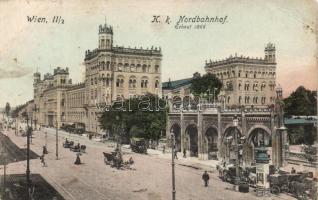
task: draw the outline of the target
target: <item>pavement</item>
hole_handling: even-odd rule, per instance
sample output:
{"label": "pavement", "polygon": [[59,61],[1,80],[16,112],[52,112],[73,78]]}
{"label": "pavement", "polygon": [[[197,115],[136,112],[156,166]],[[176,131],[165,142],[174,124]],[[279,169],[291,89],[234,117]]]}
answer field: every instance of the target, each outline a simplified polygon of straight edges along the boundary
{"label": "pavement", "polygon": [[[34,131],[34,137],[30,148],[36,153],[41,155],[43,146],[46,142],[49,154],[45,156],[47,167],[43,167],[39,159],[31,160],[31,173],[39,174],[60,194],[67,200],[109,200],[121,200],[125,199],[138,200],[166,200],[171,199],[171,154],[162,154],[162,152],[155,150],[149,150],[147,155],[132,153],[129,148],[123,148],[123,159],[127,160],[132,156],[135,162],[132,169],[120,170],[114,169],[104,163],[103,152],[108,152],[114,149],[114,143],[106,143],[90,140],[86,137],[74,135],[59,131],[58,144],[58,159],[56,159],[56,134],[54,129],[44,129],[40,131]],[[270,199],[295,199],[291,197],[283,194],[278,196],[264,197],[256,197],[255,192],[251,188],[249,193],[240,193],[232,190],[232,185],[228,183],[220,181],[218,174],[215,169],[216,161],[201,161],[195,158],[184,158],[180,155],[177,156],[181,157],[176,161],[175,171],[176,199],[189,200],[204,200],[213,199],[217,200]],[[83,164],[79,165],[73,165],[77,154],[61,146],[65,139],[87,145],[87,151],[80,156]],[[25,174],[26,164],[25,160],[7,165],[7,174]],[[8,131],[7,135],[18,147],[22,148],[26,146],[26,137],[16,136],[13,131]],[[205,169],[208,169],[210,176],[210,182],[208,187],[204,187],[201,177]],[[0,175],[4,170],[0,169]]]}

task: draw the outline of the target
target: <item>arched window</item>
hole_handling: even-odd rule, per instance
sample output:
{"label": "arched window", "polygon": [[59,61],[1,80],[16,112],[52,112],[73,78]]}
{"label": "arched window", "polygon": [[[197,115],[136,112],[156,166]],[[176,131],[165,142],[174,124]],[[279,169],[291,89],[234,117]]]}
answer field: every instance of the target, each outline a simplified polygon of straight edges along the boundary
{"label": "arched window", "polygon": [[264,81],[261,86],[261,91],[265,90],[266,84]]}
{"label": "arched window", "polygon": [[110,81],[110,77],[108,73],[107,75],[106,82],[106,86],[109,86]]}
{"label": "arched window", "polygon": [[157,79],[155,82],[155,88],[158,88],[159,86],[159,81]]}
{"label": "arched window", "polygon": [[249,89],[249,82],[245,83],[245,90],[248,91]]}
{"label": "arched window", "polygon": [[240,82],[238,85],[238,89],[241,90],[242,88],[242,84]]}
{"label": "arched window", "polygon": [[102,74],[102,78],[103,86],[105,86],[105,79],[104,74]]}
{"label": "arched window", "polygon": [[106,70],[110,70],[110,62],[108,60],[106,63]]}
{"label": "arched window", "polygon": [[136,66],[136,70],[137,72],[141,72],[141,68],[140,70],[141,66],[142,65],[138,64]]}
{"label": "arched window", "polygon": [[129,65],[130,64],[126,63],[125,62],[124,71],[129,72]]}
{"label": "arched window", "polygon": [[105,61],[101,62],[102,68],[102,70],[105,70],[105,62],[103,62]]}
{"label": "arched window", "polygon": [[132,87],[133,80],[131,79],[129,79],[129,88],[133,88]]}
{"label": "arched window", "polygon": [[155,72],[158,73],[159,73],[159,65],[155,65]]}
{"label": "arched window", "polygon": [[121,78],[120,87],[123,87],[124,83],[124,80],[122,79]]}
{"label": "arched window", "polygon": [[147,67],[148,66],[144,65],[142,67],[142,72],[146,72],[147,71]]}
{"label": "arched window", "polygon": [[238,103],[241,104],[242,97],[240,96],[239,95]]}
{"label": "arched window", "polygon": [[145,76],[141,78],[141,88],[147,88],[148,86],[148,77]]}
{"label": "arched window", "polygon": [[145,87],[144,86],[144,80],[142,80],[141,83],[141,88]]}
{"label": "arched window", "polygon": [[134,78],[133,83],[133,88],[136,88],[136,80]]}

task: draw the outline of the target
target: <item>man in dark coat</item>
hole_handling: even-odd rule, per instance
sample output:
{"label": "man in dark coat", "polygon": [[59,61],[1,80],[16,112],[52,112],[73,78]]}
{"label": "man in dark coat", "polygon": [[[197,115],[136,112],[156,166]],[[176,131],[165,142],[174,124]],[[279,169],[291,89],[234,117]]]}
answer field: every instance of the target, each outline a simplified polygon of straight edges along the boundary
{"label": "man in dark coat", "polygon": [[203,182],[204,180],[205,187],[209,186],[208,185],[209,177],[209,173],[208,175],[207,171],[205,171],[202,176]]}

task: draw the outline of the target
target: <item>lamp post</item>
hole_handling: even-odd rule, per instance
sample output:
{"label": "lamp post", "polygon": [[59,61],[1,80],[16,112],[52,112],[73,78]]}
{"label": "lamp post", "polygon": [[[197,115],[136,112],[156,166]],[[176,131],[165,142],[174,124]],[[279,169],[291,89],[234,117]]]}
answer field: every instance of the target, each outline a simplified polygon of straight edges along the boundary
{"label": "lamp post", "polygon": [[173,130],[171,132],[172,151],[172,200],[175,200],[176,195],[175,184],[175,164],[174,160],[175,144],[175,138]]}
{"label": "lamp post", "polygon": [[57,116],[58,116],[56,112],[56,160],[58,160],[58,125]]}
{"label": "lamp post", "polygon": [[27,122],[27,164],[26,173],[27,189],[27,194],[28,200],[30,199],[30,195],[29,191],[31,182],[30,177],[30,137],[32,130],[30,126],[29,128],[29,118],[27,113],[25,113],[23,114]]}
{"label": "lamp post", "polygon": [[6,159],[7,155],[6,150],[6,146],[5,148],[4,144],[2,144],[2,149],[3,147],[1,154],[2,152],[2,154],[4,161],[4,165],[3,174],[4,172],[3,179],[3,191],[2,195],[3,199],[6,199],[6,165],[7,165],[6,161],[7,163]]}
{"label": "lamp post", "polygon": [[215,95],[215,91],[219,88],[213,88],[213,103],[215,106],[215,99],[216,101]]}
{"label": "lamp post", "polygon": [[238,123],[238,118],[236,114],[233,118],[234,134],[235,147],[236,155],[236,185],[238,185],[240,180],[240,171],[239,166],[240,168],[239,163],[239,154],[238,137],[237,129]]}
{"label": "lamp post", "polygon": [[279,134],[279,147],[280,145],[279,153],[278,166],[281,167],[283,166],[283,163],[285,159],[285,146],[283,141],[285,137],[283,134],[284,134],[284,133],[287,129],[283,124],[281,127],[277,128],[277,130]]}
{"label": "lamp post", "polygon": [[228,160],[229,165],[230,163],[230,149],[233,138],[232,136],[228,136],[230,137],[226,137],[226,156]]}
{"label": "lamp post", "polygon": [[47,148],[47,130],[45,130],[45,145]]}

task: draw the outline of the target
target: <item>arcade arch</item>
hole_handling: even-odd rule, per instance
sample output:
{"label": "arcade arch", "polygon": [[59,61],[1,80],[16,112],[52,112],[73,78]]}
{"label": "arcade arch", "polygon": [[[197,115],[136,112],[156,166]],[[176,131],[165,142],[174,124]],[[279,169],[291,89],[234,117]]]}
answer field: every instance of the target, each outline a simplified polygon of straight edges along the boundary
{"label": "arcade arch", "polygon": [[172,125],[170,129],[170,132],[174,131],[173,132],[175,137],[175,141],[176,147],[175,145],[176,151],[180,152],[181,150],[181,129],[179,124],[176,123]]}
{"label": "arcade arch", "polygon": [[188,144],[188,149],[190,152],[190,156],[193,157],[197,157],[198,155],[198,130],[196,125],[195,124],[191,124],[189,125],[188,125],[185,132],[186,134],[186,144]]}

